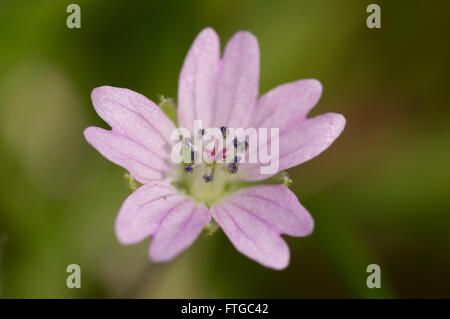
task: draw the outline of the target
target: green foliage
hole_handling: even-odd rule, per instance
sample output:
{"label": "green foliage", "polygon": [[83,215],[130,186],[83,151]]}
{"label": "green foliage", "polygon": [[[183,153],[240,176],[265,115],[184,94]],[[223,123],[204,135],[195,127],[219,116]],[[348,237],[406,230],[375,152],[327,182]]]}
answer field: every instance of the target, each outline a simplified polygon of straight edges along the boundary
{"label": "green foliage", "polygon": [[[366,6],[372,1],[334,0],[312,1],[99,1],[77,1],[81,8],[81,29],[67,29],[65,5],[58,1],[4,1],[0,3],[0,155],[0,296],[9,298],[197,297],[449,297],[449,275],[450,175],[448,79],[450,45],[448,40],[450,2],[441,1],[438,7],[425,2],[385,1],[381,3],[382,29],[372,31],[365,26]],[[291,188],[315,219],[315,232],[307,238],[286,238],[291,250],[291,266],[282,272],[268,270],[240,255],[221,231],[217,231],[212,239],[201,238],[187,251],[170,264],[154,265],[147,260],[148,239],[139,245],[121,246],[114,235],[114,222],[121,205],[130,192],[123,186],[123,169],[107,161],[85,142],[82,132],[89,125],[108,127],[94,112],[90,98],[92,88],[102,85],[126,87],[153,98],[159,91],[176,98],[178,76],[185,55],[196,34],[205,26],[213,26],[221,37],[222,46],[236,30],[249,30],[257,36],[261,49],[261,94],[280,84],[303,78],[318,78],[323,84],[323,97],[309,116],[327,112],[337,112],[346,115],[347,127],[332,147],[311,161],[289,170]],[[366,266],[371,263],[380,264],[382,273],[382,289],[370,290],[365,286]],[[78,263],[82,270],[82,289],[68,289],[65,285],[67,264]],[[160,107],[176,124],[176,106],[172,99],[161,97]],[[128,175],[125,179],[132,190],[139,185]],[[213,233],[217,226],[211,224],[205,233]]]}

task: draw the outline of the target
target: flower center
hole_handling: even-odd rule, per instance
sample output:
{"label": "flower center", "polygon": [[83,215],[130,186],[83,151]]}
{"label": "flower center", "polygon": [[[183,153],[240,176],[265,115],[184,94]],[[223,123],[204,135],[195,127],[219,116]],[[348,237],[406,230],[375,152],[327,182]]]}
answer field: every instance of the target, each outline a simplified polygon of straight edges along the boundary
{"label": "flower center", "polygon": [[[203,170],[202,180],[206,183],[214,182],[214,174],[217,166],[225,167],[229,174],[236,174],[239,170],[239,165],[242,155],[244,155],[248,148],[248,141],[239,141],[237,137],[229,138],[229,129],[223,126],[219,129],[222,135],[220,138],[204,139],[205,133],[205,129],[200,129],[198,133],[200,140],[200,145],[193,145],[190,138],[186,138],[184,141],[184,150],[182,150],[191,156],[184,167],[184,171],[189,174],[193,174],[194,169],[202,165],[208,169]],[[198,159],[201,154],[202,158]]]}
{"label": "flower center", "polygon": [[240,141],[237,137],[230,138],[228,128],[222,126],[220,130],[222,134],[221,138],[214,138],[210,139],[204,138],[206,130],[202,129],[197,133],[201,143],[194,145],[189,137],[183,140],[183,154],[188,154],[188,160],[182,164],[174,185],[181,189],[194,199],[199,201],[208,205],[215,203],[227,195],[232,187],[230,185],[234,184],[240,179],[236,176],[239,171],[239,164],[248,149],[248,142],[244,140]]}

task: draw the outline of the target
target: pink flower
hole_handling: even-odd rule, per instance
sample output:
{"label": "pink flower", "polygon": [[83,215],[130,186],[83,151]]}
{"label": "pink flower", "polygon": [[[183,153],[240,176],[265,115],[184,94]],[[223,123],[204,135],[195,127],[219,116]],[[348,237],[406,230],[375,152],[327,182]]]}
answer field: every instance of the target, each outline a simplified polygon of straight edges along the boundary
{"label": "pink flower", "polygon": [[[103,86],[92,90],[92,100],[96,111],[113,129],[107,130],[96,127],[88,127],[84,133],[87,141],[109,160],[125,168],[142,185],[127,198],[121,208],[115,224],[116,235],[122,244],[138,243],[149,236],[153,237],[149,250],[150,259],[157,262],[170,261],[194,242],[205,226],[214,218],[239,252],[267,267],[281,269],[288,267],[290,255],[289,249],[281,234],[299,237],[310,235],[315,224],[310,214],[300,203],[295,195],[283,184],[264,183],[268,176],[260,173],[259,164],[244,164],[229,170],[230,174],[220,172],[216,176],[203,174],[205,168],[196,168],[174,164],[170,156],[174,142],[169,138],[175,126],[156,104],[145,97],[128,89]],[[212,28],[206,28],[198,35],[188,53],[181,71],[178,90],[178,125],[193,131],[193,121],[201,118],[204,127],[230,127],[279,128],[279,171],[298,165],[313,158],[329,147],[342,131],[345,125],[345,118],[341,114],[329,113],[306,119],[307,114],[319,100],[323,88],[318,80],[301,80],[279,86],[258,98],[259,66],[259,50],[257,39],[249,32],[238,32],[229,41],[221,58],[218,36]]]}

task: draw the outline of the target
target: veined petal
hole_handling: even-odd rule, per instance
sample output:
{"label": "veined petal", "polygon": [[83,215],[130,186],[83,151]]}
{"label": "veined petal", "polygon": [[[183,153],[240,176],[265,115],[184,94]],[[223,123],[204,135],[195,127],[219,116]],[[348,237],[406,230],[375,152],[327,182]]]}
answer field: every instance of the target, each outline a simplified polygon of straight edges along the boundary
{"label": "veined petal", "polygon": [[259,49],[258,42],[255,36],[248,32],[242,31],[236,33],[229,41],[226,46],[218,77],[215,104],[214,120],[212,123],[214,127],[226,126],[236,128],[246,126],[253,110],[257,99],[259,82]]}
{"label": "veined petal", "polygon": [[149,250],[150,257],[153,261],[162,262],[168,261],[174,258],[192,244],[201,232],[204,226],[209,222],[211,218],[206,207],[203,205],[189,201],[174,208],[163,220],[152,240]]}
{"label": "veined petal", "polygon": [[[211,214],[238,251],[250,258],[267,267],[280,270],[286,268],[289,263],[290,255],[289,249],[285,241],[280,235],[282,233],[289,233],[298,236],[307,235],[312,229],[312,219],[308,220],[307,214],[303,207],[296,205],[291,196],[281,189],[276,190],[277,194],[285,193],[281,195],[289,202],[284,206],[280,206],[267,200],[267,192],[274,190],[269,188],[255,189],[261,186],[255,186],[237,194],[231,197],[220,205],[211,207]],[[278,206],[279,214],[288,218],[287,221],[280,220],[270,216],[270,213],[276,213],[262,206],[267,205]],[[261,197],[248,204],[249,197],[256,196]],[[297,210],[294,215],[289,216],[288,208]],[[288,221],[294,221],[294,226],[287,225]],[[272,186],[275,187],[284,187],[282,186]]]}
{"label": "veined petal", "polygon": [[[315,157],[328,148],[341,133],[345,126],[346,120],[341,114],[331,113],[327,113],[303,121],[296,125],[292,126],[289,130],[282,132],[279,136],[279,167],[278,172],[303,163]],[[249,180],[261,180],[269,177],[270,175],[260,173],[261,163],[255,164],[246,164],[242,165],[242,178]],[[266,152],[270,150],[272,141],[266,144],[259,144],[259,151]]]}
{"label": "veined petal", "polygon": [[192,133],[194,120],[203,120],[203,127],[209,127],[211,123],[211,118],[214,107],[214,99],[216,91],[216,81],[220,63],[220,42],[218,36],[212,28],[206,28],[197,36],[188,53],[185,60],[180,74],[178,90],[178,118],[181,127],[188,128]]}
{"label": "veined petal", "polygon": [[86,140],[106,158],[116,164],[128,170],[133,177],[140,183],[146,183],[152,180],[160,179],[171,170],[170,162],[158,156],[146,147],[135,142],[126,136],[114,131],[107,130],[96,127],[89,127],[84,132]]}
{"label": "veined petal", "polygon": [[286,169],[293,166],[298,165],[318,155],[330,146],[343,130],[346,122],[343,115],[334,113],[326,113],[307,120],[301,123],[298,127],[294,127],[290,130],[286,132],[284,137],[280,138],[280,165],[281,169]]}
{"label": "veined petal", "polygon": [[290,128],[293,124],[298,123],[304,120],[309,112],[317,103],[322,93],[322,86],[320,82],[314,79],[305,79],[281,85],[271,90],[259,98],[253,113],[249,126],[256,128],[279,128],[280,133]]}
{"label": "veined petal", "polygon": [[170,139],[170,135],[175,126],[166,116],[157,105],[142,95],[127,89],[105,86],[94,89],[91,95],[94,106],[97,112],[114,130],[122,135],[126,136],[133,141],[147,148],[152,149],[155,153],[164,158],[170,158],[170,146],[174,143]]}
{"label": "veined petal", "polygon": [[190,201],[178,193],[176,189],[169,183],[164,181],[158,181],[156,182],[151,182],[140,187],[135,191],[126,199],[121,208],[117,217],[115,225],[116,235],[119,241],[124,244],[132,244],[137,243],[150,236],[156,233],[159,227],[163,222],[165,217],[177,208],[185,205]]}
{"label": "veined petal", "polygon": [[309,235],[313,231],[314,225],[314,221],[309,213],[300,203],[295,194],[283,185],[259,185],[244,189],[227,199],[226,203],[231,207],[236,207],[244,211],[248,214],[252,214],[269,225],[276,232],[280,234],[286,234],[292,236],[301,237]]}

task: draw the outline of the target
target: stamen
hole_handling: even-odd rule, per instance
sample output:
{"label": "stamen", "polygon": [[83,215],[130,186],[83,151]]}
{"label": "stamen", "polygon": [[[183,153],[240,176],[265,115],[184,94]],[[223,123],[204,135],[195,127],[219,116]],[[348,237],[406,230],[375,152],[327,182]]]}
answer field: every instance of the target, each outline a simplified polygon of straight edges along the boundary
{"label": "stamen", "polygon": [[237,173],[239,169],[238,168],[238,164],[234,163],[230,163],[227,168],[227,171],[231,174],[235,174]]}
{"label": "stamen", "polygon": [[207,174],[203,175],[203,180],[207,183],[211,182],[213,179],[213,175],[205,175]]}
{"label": "stamen", "polygon": [[193,171],[193,169],[192,165],[188,164],[185,168],[185,172],[190,173],[194,172]]}
{"label": "stamen", "polygon": [[248,142],[244,140],[243,142],[239,142],[236,137],[233,140],[233,144],[234,148],[238,150],[239,152],[243,152],[247,151],[249,146]]}
{"label": "stamen", "polygon": [[198,153],[195,151],[191,150],[191,162],[196,162],[196,161],[198,158]]}
{"label": "stamen", "polygon": [[238,141],[236,137],[233,139],[233,143],[235,149],[236,148],[238,147]]}
{"label": "stamen", "polygon": [[221,126],[220,129],[222,133],[223,138],[227,138],[226,137],[228,134],[228,128],[224,126]]}
{"label": "stamen", "polygon": [[188,147],[191,147],[191,138],[184,138],[184,140],[183,140],[185,145]]}
{"label": "stamen", "polygon": [[247,151],[248,147],[248,142],[246,141],[242,141],[244,142],[238,142],[238,148],[239,152],[243,152]]}

